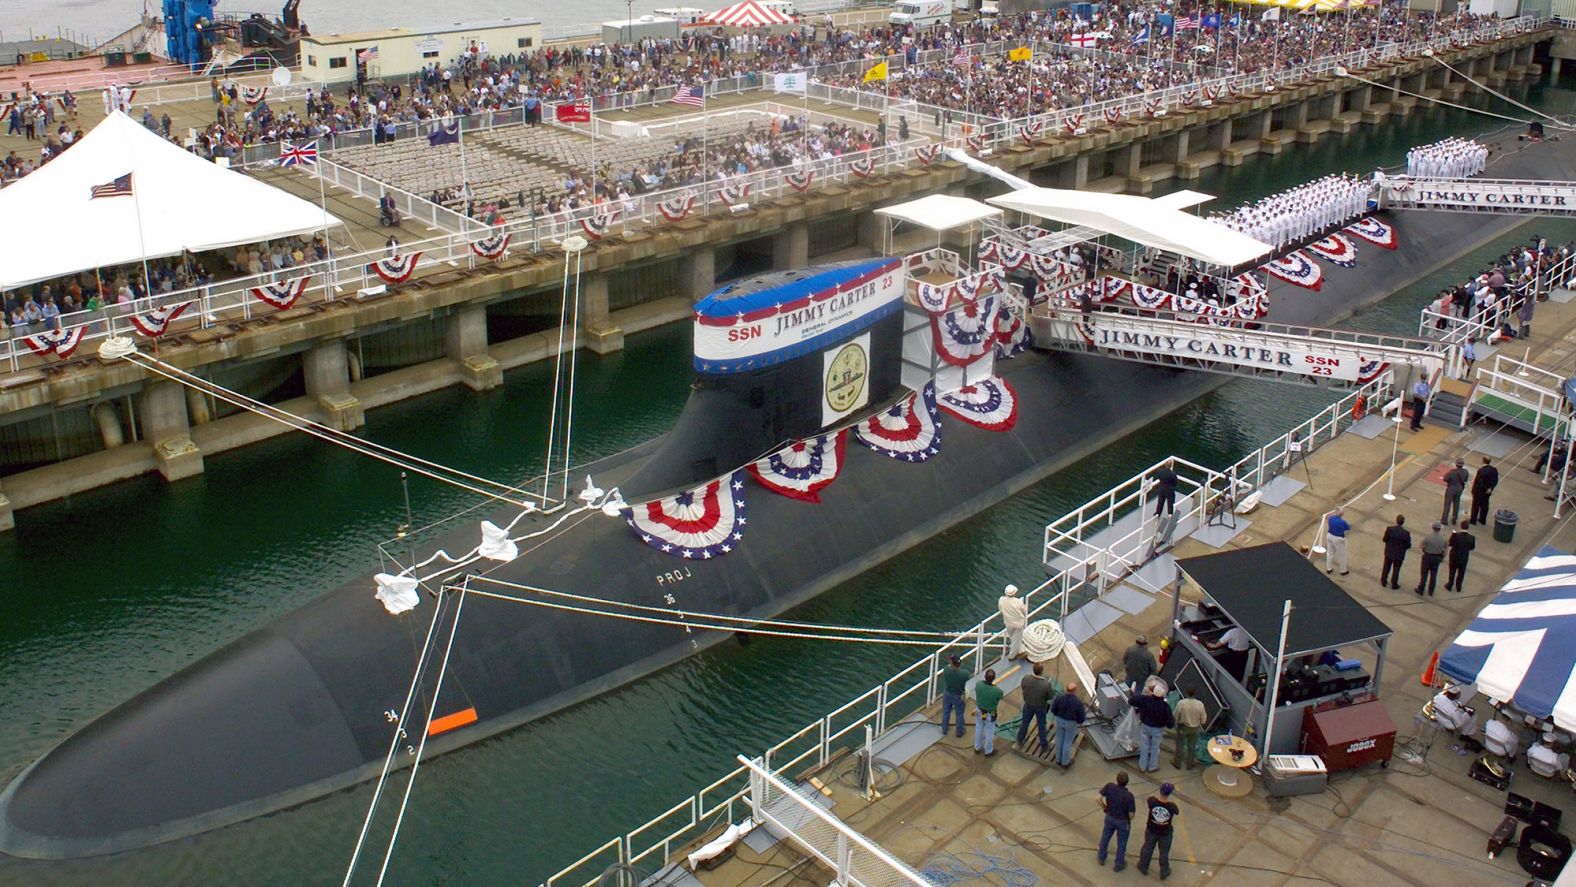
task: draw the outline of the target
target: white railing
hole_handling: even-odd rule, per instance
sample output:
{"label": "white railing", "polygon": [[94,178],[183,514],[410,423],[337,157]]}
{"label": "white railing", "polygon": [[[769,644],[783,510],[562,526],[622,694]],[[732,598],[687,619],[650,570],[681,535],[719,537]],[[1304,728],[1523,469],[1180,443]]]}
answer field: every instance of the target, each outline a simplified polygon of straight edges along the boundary
{"label": "white railing", "polygon": [[1458,348],[1470,341],[1484,342],[1506,323],[1517,326],[1514,320],[1520,304],[1527,299],[1537,300],[1556,288],[1564,288],[1576,274],[1576,254],[1559,259],[1529,280],[1510,287],[1506,298],[1498,299],[1490,311],[1480,312],[1469,307],[1467,317],[1458,316],[1452,311],[1440,313],[1432,302],[1420,309],[1418,337],[1430,338]]}
{"label": "white railing", "polygon": [[1498,353],[1488,366],[1478,368],[1474,374],[1476,386],[1470,402],[1464,406],[1465,410],[1471,411],[1484,394],[1488,394],[1534,411],[1532,433],[1542,434],[1556,429],[1567,410],[1564,390],[1564,376]]}
{"label": "white railing", "polygon": [[[861,745],[866,725],[879,737],[905,718],[929,706],[939,698],[939,676],[951,654],[966,656],[977,673],[990,663],[987,652],[1002,647],[1001,614],[993,611],[978,623],[855,698],[766,749],[757,769],[782,774],[824,767],[838,749]],[[1187,491],[1224,491],[1235,477],[1239,493],[1261,487],[1317,447],[1332,440],[1353,421],[1352,410],[1359,396],[1376,405],[1391,396],[1391,380],[1385,376],[1356,390],[1220,473],[1175,457],[1160,461],[1046,528],[1045,548],[1047,564],[1054,559],[1051,540],[1070,539],[1081,545],[1100,528],[1114,524],[1123,510],[1144,507],[1143,485],[1160,465],[1182,466],[1179,477]],[[737,821],[735,805],[754,804],[750,782],[755,769],[747,761],[691,798],[673,807],[621,839],[612,839],[543,882],[550,887],[588,887],[610,865],[643,863],[646,870],[656,870],[678,848],[707,835],[721,823]],[[1024,596],[1031,618],[1064,619],[1083,595],[1099,591],[1086,582],[1086,557],[1075,556],[1076,563],[1058,571]],[[1102,546],[1109,552],[1105,563],[1142,564],[1146,540],[1135,536]],[[1198,520],[1209,503],[1207,496],[1194,496],[1187,514]],[[672,832],[660,834],[675,821]]]}

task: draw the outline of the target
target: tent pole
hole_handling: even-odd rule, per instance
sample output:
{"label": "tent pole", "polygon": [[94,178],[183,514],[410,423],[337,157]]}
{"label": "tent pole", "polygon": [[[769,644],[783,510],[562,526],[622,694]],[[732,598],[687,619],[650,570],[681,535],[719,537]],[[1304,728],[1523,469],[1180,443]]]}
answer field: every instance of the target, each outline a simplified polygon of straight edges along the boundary
{"label": "tent pole", "polygon": [[1284,603],[1279,643],[1275,659],[1274,670],[1270,677],[1270,695],[1264,730],[1262,737],[1261,759],[1269,754],[1271,749],[1272,734],[1278,700],[1280,679],[1284,665],[1285,646],[1289,627],[1289,620],[1292,607],[1291,601],[1287,599]]}

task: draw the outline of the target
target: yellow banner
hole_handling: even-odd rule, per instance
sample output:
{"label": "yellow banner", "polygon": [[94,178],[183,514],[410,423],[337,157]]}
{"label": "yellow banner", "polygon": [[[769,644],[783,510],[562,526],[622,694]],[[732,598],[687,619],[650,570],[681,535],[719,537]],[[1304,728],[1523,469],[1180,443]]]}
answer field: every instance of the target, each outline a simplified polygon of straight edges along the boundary
{"label": "yellow banner", "polygon": [[866,72],[863,78],[864,83],[881,80],[886,80],[888,75],[888,63],[884,61],[874,66]]}
{"label": "yellow banner", "polygon": [[1028,61],[1032,59],[1032,49],[1028,47],[1017,47],[1009,50],[1008,55],[1009,61]]}

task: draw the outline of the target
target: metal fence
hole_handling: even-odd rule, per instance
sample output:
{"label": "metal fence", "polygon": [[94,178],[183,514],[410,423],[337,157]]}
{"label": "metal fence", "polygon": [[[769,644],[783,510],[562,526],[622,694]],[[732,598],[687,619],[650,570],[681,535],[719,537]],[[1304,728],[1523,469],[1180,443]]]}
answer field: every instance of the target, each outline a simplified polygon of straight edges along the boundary
{"label": "metal fence", "polygon": [[1555,262],[1529,280],[1510,287],[1510,298],[1499,299],[1490,310],[1481,312],[1469,310],[1466,316],[1459,316],[1452,312],[1441,313],[1436,308],[1436,302],[1431,302],[1420,310],[1418,336],[1442,342],[1458,350],[1468,342],[1484,342],[1505,324],[1516,326],[1516,306],[1524,300],[1537,300],[1557,288],[1568,288],[1576,277],[1576,256],[1567,256]]}

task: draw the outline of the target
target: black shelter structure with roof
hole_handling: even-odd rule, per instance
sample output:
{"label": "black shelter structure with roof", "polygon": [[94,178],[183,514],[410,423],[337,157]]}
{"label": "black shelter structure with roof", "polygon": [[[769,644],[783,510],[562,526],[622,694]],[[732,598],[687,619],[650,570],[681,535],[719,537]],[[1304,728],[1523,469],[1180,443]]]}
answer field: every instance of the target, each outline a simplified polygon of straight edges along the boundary
{"label": "black shelter structure with roof", "polygon": [[[1174,677],[1195,660],[1226,702],[1231,730],[1248,737],[1262,754],[1288,754],[1297,752],[1304,713],[1311,708],[1371,697],[1379,690],[1389,627],[1289,544],[1277,542],[1177,560],[1173,599],[1174,646],[1162,674]],[[1220,640],[1235,625],[1245,632],[1251,645],[1237,674],[1227,651],[1211,651],[1207,645]],[[1183,590],[1191,586],[1198,590],[1199,601],[1184,601]],[[1278,685],[1272,685],[1268,676],[1280,674]],[[1290,617],[1282,620],[1289,601]]]}

